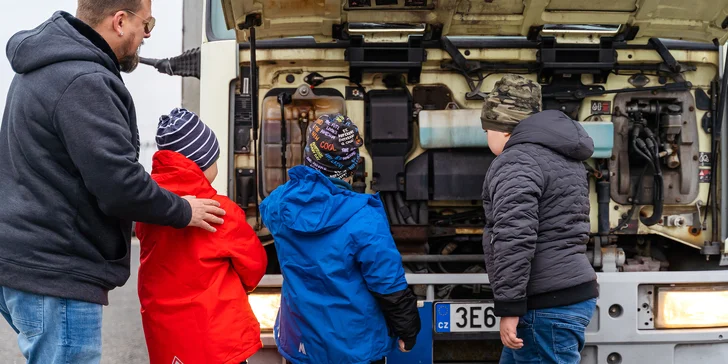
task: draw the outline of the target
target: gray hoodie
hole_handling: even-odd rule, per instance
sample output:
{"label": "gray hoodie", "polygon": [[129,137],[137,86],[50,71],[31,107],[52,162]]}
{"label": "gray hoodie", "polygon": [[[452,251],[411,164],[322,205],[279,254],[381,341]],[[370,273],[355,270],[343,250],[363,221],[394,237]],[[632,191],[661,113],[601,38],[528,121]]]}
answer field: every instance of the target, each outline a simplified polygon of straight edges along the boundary
{"label": "gray hoodie", "polygon": [[556,307],[577,303],[598,296],[596,274],[585,254],[590,230],[589,213],[590,209],[587,173],[582,163],[593,155],[593,142],[581,125],[559,111],[543,111],[521,121],[515,128],[502,154],[493,161],[486,175],[483,194],[486,223],[483,242],[487,270],[495,296],[495,313],[499,316],[523,316],[528,309]]}
{"label": "gray hoodie", "polygon": [[39,294],[106,304],[108,291],[125,283],[129,276],[131,228],[132,221],[184,227],[191,221],[190,205],[177,196],[158,187],[138,162],[139,140],[133,100],[121,78],[116,57],[104,39],[90,27],[67,13],[57,12],[49,20],[32,30],[20,32],[11,38],[6,49],[11,66],[16,73],[9,90],[0,130],[0,248],[0,285]]}

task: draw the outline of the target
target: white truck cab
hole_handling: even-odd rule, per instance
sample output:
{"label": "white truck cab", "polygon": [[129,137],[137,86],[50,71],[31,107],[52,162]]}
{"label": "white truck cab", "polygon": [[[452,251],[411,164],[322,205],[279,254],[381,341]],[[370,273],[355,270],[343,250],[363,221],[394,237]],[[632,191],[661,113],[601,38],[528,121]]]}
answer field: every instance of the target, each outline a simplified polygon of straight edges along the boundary
{"label": "white truck cab", "polygon": [[[402,255],[408,281],[419,297],[423,328],[412,353],[393,353],[387,363],[496,363],[502,348],[480,241],[484,220],[480,199],[482,182],[493,156],[479,121],[483,98],[504,73],[520,73],[542,84],[544,108],[560,110],[581,123],[595,141],[595,153],[584,168],[590,176],[592,234],[587,252],[601,284],[598,309],[587,331],[587,345],[582,354],[583,364],[658,363],[726,363],[728,352],[728,263],[725,159],[719,151],[725,150],[726,89],[724,44],[728,36],[728,4],[722,1],[628,0],[595,1],[547,0],[201,0],[205,4],[202,48],[165,60],[144,60],[166,73],[200,78],[200,115],[219,137],[222,151],[216,188],[240,204],[270,255],[268,273],[251,299],[262,326],[264,347],[250,363],[281,363],[272,335],[282,280],[271,235],[258,217],[257,204],[284,181],[288,169],[301,163],[306,126],[322,113],[343,112],[356,122],[365,138],[362,162],[354,178],[354,188],[363,193],[380,193],[387,207],[392,233]],[[650,129],[659,139],[660,176],[634,154],[632,132],[636,124]]]}

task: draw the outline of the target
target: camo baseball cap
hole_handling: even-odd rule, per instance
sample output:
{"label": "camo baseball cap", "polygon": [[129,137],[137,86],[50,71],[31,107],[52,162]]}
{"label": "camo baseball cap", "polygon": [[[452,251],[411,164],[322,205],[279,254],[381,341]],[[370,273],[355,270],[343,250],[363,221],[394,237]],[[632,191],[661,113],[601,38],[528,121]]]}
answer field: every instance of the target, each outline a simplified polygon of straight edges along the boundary
{"label": "camo baseball cap", "polygon": [[508,74],[496,83],[493,90],[486,99],[482,111],[481,118],[482,128],[487,131],[490,130],[510,133],[520,121],[532,115],[541,111],[542,105],[541,88],[539,84],[523,77],[519,75],[512,74]]}

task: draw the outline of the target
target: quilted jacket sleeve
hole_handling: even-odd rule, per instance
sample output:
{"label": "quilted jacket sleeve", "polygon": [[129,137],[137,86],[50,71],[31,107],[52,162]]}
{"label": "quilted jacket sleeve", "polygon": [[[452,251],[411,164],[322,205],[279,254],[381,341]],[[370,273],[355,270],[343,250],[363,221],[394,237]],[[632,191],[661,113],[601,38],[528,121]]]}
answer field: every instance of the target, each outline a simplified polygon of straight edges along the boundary
{"label": "quilted jacket sleeve", "polygon": [[530,155],[518,150],[513,150],[500,156],[494,163],[495,169],[488,184],[493,213],[491,242],[493,254],[493,266],[495,279],[491,282],[495,298],[495,314],[502,317],[521,316],[527,313],[527,286],[530,277],[531,263],[535,253],[539,222],[539,201],[542,195],[543,175],[537,162]]}
{"label": "quilted jacket sleeve", "polygon": [[365,215],[362,226],[367,227],[366,231],[357,234],[358,248],[356,258],[369,291],[376,299],[384,315],[390,330],[405,343],[405,348],[410,350],[414,347],[421,325],[417,304],[417,299],[407,284],[401,258],[390,232],[386,218],[378,218],[379,214],[371,213]]}

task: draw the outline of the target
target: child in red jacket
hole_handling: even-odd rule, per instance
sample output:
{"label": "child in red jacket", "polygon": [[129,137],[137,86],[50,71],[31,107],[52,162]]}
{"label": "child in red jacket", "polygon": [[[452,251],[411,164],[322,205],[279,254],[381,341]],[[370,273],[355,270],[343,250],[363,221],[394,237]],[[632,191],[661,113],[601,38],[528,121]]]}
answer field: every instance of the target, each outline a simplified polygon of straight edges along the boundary
{"label": "child in red jacket", "polygon": [[171,114],[160,119],[156,140],[159,150],[153,157],[152,178],[162,187],[181,196],[189,195],[218,201],[226,213],[223,224],[219,225],[214,233],[192,228],[180,229],[137,223],[137,234],[141,243],[141,262],[138,287],[144,331],[151,364],[194,364],[203,363],[238,364],[245,361],[262,347],[259,324],[249,304],[247,294],[255,288],[265,273],[267,257],[264,249],[239,207],[226,197],[219,195],[211,185],[217,174],[217,159],[220,153],[217,140],[213,132],[193,113],[183,109],[174,109]]}

